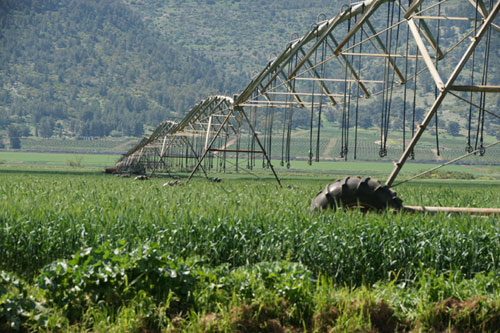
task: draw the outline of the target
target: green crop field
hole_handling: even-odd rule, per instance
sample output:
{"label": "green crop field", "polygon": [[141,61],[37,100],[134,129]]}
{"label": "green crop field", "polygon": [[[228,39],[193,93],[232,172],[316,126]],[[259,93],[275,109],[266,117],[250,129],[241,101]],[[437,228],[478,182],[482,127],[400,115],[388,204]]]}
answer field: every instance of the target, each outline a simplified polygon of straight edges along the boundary
{"label": "green crop field", "polygon": [[70,167],[72,163],[75,168],[82,169],[88,169],[97,168],[101,169],[114,166],[120,155],[104,154],[80,154],[58,153],[44,153],[22,152],[0,152],[0,168],[55,168],[65,168]]}
{"label": "green crop field", "polygon": [[[449,328],[458,331],[495,331],[500,321],[500,220],[498,216],[476,217],[465,215],[426,215],[387,211],[380,214],[338,211],[308,212],[312,197],[336,176],[313,172],[283,175],[283,188],[278,187],[269,174],[260,173],[260,181],[235,174],[221,175],[223,183],[211,183],[199,177],[186,186],[161,186],[169,179],[155,178],[143,182],[68,168],[57,173],[16,171],[14,167],[0,167],[0,331],[18,330],[49,331],[238,331],[245,332],[308,331],[443,331]],[[472,170],[475,180],[425,180],[404,184],[396,189],[406,205],[431,205],[473,207],[500,207],[500,181],[477,179],[497,174],[499,169]],[[332,175],[350,172],[386,174],[387,165],[331,163]]]}
{"label": "green crop field", "polygon": [[40,138],[28,137],[26,138],[22,138],[21,143],[22,149],[31,151],[48,152],[56,152],[63,153],[67,152],[90,153],[123,153],[130,149],[137,139],[121,138],[117,139],[113,139],[83,140],[52,138]]}

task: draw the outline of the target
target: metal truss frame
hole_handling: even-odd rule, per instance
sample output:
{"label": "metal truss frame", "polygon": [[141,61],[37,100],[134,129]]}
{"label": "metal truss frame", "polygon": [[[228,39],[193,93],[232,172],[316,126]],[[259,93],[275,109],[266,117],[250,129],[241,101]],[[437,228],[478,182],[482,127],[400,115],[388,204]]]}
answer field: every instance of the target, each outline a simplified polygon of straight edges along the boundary
{"label": "metal truss frame", "polygon": [[[311,140],[313,117],[320,119],[322,108],[343,107],[343,115],[349,117],[349,107],[352,100],[382,95],[384,104],[395,88],[404,86],[421,75],[429,75],[436,88],[434,101],[408,144],[385,184],[391,186],[422,135],[451,91],[475,93],[500,93],[500,87],[484,84],[456,84],[463,73],[465,67],[487,33],[500,32],[500,28],[494,21],[500,9],[500,0],[495,0],[492,6],[488,6],[481,0],[415,0],[405,5],[402,0],[364,0],[348,6],[333,18],[316,23],[304,36],[290,42],[282,52],[268,63],[262,71],[256,75],[242,92],[232,98],[224,96],[212,96],[196,104],[179,123],[166,122],[161,124],[148,139],[144,139],[124,156],[118,163],[127,166],[137,163],[149,164],[153,161],[153,175],[157,168],[168,166],[165,162],[172,147],[187,147],[196,163],[187,181],[201,168],[207,174],[202,162],[211,154],[230,152],[257,153],[263,154],[277,181],[280,182],[265,146],[258,137],[260,131],[248,118],[247,109],[283,110],[289,108],[307,110],[311,116]],[[260,150],[229,149],[226,145],[216,148],[216,141],[223,136],[240,136],[245,130],[256,140]],[[443,46],[439,39],[440,24],[465,21],[474,23],[474,30],[464,28],[457,35],[457,41],[449,41]],[[465,2],[476,10],[476,17],[452,17],[442,13],[440,8],[454,2]],[[374,76],[366,77],[362,72],[365,62],[379,64],[382,70]],[[203,147],[197,149],[190,141],[194,138],[204,139]],[[452,64],[451,53],[462,51],[458,64]],[[407,33],[404,43],[398,40],[403,34],[399,30],[406,27]],[[408,76],[408,62],[416,74]],[[402,54],[400,44],[406,44],[406,53]],[[418,68],[418,60],[423,60],[424,67]],[[377,25],[371,22],[377,13]],[[380,17],[388,23],[384,27]],[[394,11],[399,16],[394,20]]]}

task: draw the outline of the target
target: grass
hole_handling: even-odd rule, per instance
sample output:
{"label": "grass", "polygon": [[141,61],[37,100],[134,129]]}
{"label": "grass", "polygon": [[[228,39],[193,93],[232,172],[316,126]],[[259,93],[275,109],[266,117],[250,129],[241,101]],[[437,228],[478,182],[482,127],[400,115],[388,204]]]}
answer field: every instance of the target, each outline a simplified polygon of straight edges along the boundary
{"label": "grass", "polygon": [[103,168],[106,166],[113,166],[121,155],[101,154],[79,154],[57,153],[44,153],[22,152],[0,152],[0,159],[4,162],[1,167],[30,167],[65,168],[69,165],[69,161],[80,161],[80,167],[97,168]]}
{"label": "grass", "polygon": [[124,153],[134,145],[137,139],[133,138],[118,138],[116,139],[104,138],[96,140],[84,140],[53,138],[26,137],[21,139],[22,145],[21,143],[22,149],[41,152],[54,152],[65,153],[69,152],[86,153],[101,153],[114,154]]}
{"label": "grass", "polygon": [[[483,327],[486,332],[500,315],[498,294],[500,242],[498,217],[476,218],[468,216],[410,215],[402,213],[364,214],[356,211],[309,213],[310,199],[333,178],[329,173],[312,175],[305,173],[283,175],[283,188],[277,187],[269,172],[261,173],[261,181],[232,174],[220,176],[225,180],[217,184],[198,178],[186,186],[162,186],[166,179],[156,178],[143,182],[94,173],[91,168],[65,170],[61,167],[32,173],[1,168],[0,176],[0,328],[18,326],[34,330],[141,330],[232,331],[250,327],[256,331],[263,331],[272,326],[284,329],[319,331],[332,329],[346,331],[375,329],[442,330],[451,326],[461,330]],[[397,188],[406,205],[500,207],[499,181],[439,179],[418,181]],[[351,172],[384,171],[385,166],[350,164]],[[8,309],[21,309],[14,313]]]}
{"label": "grass", "polygon": [[[0,152],[0,167],[3,172],[12,171],[24,171],[32,173],[41,173],[48,172],[63,173],[68,172],[68,166],[72,167],[70,172],[100,172],[106,167],[112,167],[121,155],[103,154],[78,154],[56,153],[10,152]],[[362,161],[331,161],[313,162],[310,167],[306,161],[292,161],[291,168],[281,167],[279,160],[272,160],[280,178],[286,179],[318,177],[327,181],[333,178],[338,178],[355,175],[368,175],[384,180],[394,168],[392,163],[387,161],[370,162]],[[455,173],[464,173],[472,175],[468,178],[500,179],[500,167],[494,165],[474,167],[466,165],[450,165],[440,170]],[[269,169],[261,169],[262,160],[257,160],[257,167],[248,174],[247,165],[247,160],[239,160],[240,172],[235,175],[235,159],[228,159],[227,168],[228,174],[222,177],[256,179],[255,174],[262,179],[267,180],[272,173]],[[438,164],[410,162],[406,163],[398,180],[402,180],[410,176],[434,167]]]}

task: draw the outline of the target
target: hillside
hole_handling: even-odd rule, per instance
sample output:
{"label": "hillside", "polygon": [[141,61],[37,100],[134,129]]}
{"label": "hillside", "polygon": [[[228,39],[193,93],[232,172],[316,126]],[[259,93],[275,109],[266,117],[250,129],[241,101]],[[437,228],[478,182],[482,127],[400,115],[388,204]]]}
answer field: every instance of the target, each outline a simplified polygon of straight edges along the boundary
{"label": "hillside", "polygon": [[155,125],[166,118],[182,117],[176,111],[186,109],[204,96],[225,90],[234,90],[232,84],[236,81],[229,77],[215,64],[202,56],[181,47],[162,35],[149,29],[142,19],[127,6],[116,0],[105,1],[91,0],[83,2],[76,0],[59,1],[9,0],[0,2],[0,130],[16,124],[21,135],[52,136],[93,136],[122,135],[141,136],[144,124]]}
{"label": "hillside", "polygon": [[256,72],[261,70],[273,53],[281,52],[289,40],[301,36],[308,31],[321,12],[329,18],[337,14],[346,1],[334,0],[298,0],[294,1],[280,0],[261,0],[257,1],[233,0],[188,0],[184,1],[168,0],[121,0],[142,16],[145,23],[151,28],[186,48],[201,53],[216,63],[223,65],[225,70],[237,76],[243,75],[248,79]]}

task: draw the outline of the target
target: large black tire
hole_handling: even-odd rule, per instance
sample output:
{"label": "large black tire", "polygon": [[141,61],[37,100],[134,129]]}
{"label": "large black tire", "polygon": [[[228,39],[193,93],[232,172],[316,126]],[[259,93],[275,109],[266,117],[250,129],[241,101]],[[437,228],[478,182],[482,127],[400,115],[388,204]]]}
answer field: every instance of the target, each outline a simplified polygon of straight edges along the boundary
{"label": "large black tire", "polygon": [[312,201],[311,207],[311,211],[331,208],[332,209],[342,208],[347,209],[358,208],[363,211],[373,210],[377,211],[389,208],[398,209],[402,209],[402,200],[397,195],[397,193],[386,186],[381,184],[378,180],[367,177],[363,178],[359,177],[346,177],[346,178],[327,185],[323,191],[320,191]]}

